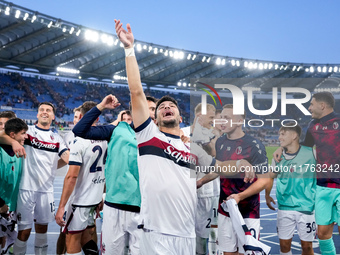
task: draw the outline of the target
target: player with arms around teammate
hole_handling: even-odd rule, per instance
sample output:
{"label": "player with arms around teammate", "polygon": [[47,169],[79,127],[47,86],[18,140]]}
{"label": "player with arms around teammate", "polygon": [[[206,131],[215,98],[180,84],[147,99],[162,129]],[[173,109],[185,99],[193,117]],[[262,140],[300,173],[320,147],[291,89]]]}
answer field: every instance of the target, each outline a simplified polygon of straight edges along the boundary
{"label": "player with arms around teammate", "polygon": [[[64,230],[67,234],[66,241],[67,254],[82,254],[81,249],[86,254],[98,254],[98,249],[97,245],[91,238],[91,228],[94,228],[95,213],[97,207],[101,201],[105,182],[104,171],[104,166],[106,158],[107,145],[106,141],[87,140],[76,137],[70,149],[69,169],[64,181],[64,185],[58,210],[56,214],[56,221],[59,226],[64,226]],[[80,109],[81,113],[80,118],[88,111],[97,104],[89,101],[83,104]],[[64,214],[66,211],[66,218],[64,222]],[[64,207],[68,201],[68,208]]]}
{"label": "player with arms around teammate", "polygon": [[[38,122],[36,126],[29,126],[27,133],[28,137],[25,141],[25,150],[19,150],[18,155],[24,155],[26,150],[27,158],[23,160],[22,179],[21,177],[17,206],[18,228],[18,237],[14,244],[14,253],[19,255],[26,253],[27,241],[30,235],[33,221],[35,224],[35,250],[36,254],[46,254],[48,245],[47,234],[48,223],[54,220],[54,207],[53,184],[56,169],[65,165],[68,163],[69,152],[61,136],[49,129],[55,117],[55,107],[50,103],[44,102],[39,105],[37,114]],[[7,136],[1,138],[16,151],[19,143]]]}
{"label": "player with arms around teammate", "polygon": [[[16,211],[17,199],[22,170],[22,158],[17,158],[10,145],[0,145],[0,214],[1,212],[0,219],[0,241],[3,236],[7,237],[7,247],[3,247],[3,251],[5,254],[11,243],[12,245],[16,237],[16,233],[14,230],[14,226],[11,221],[16,221],[16,217],[12,214]],[[4,132],[10,137],[22,145],[24,144],[28,127],[24,121],[18,118],[14,118],[6,121]]]}
{"label": "player with arms around teammate", "polygon": [[[258,179],[253,183],[245,183],[242,178],[242,173],[232,178],[221,178],[220,201],[218,221],[218,236],[219,250],[223,251],[225,255],[244,253],[244,250],[233,230],[233,225],[228,213],[223,209],[222,204],[224,200],[233,198],[238,204],[241,214],[248,228],[252,233],[255,239],[259,239],[260,225],[259,212],[260,208],[259,195],[260,191],[266,188],[269,183],[269,176],[265,172],[268,167],[268,160],[266,154],[265,148],[260,141],[244,133],[242,126],[245,119],[245,115],[233,115],[233,105],[228,104],[223,107],[221,114],[221,118],[226,120],[226,123],[221,125],[221,130],[224,134],[216,140],[216,159],[221,160],[235,160],[246,159],[256,170]],[[201,182],[205,183],[214,178],[213,174],[204,176]]]}
{"label": "player with arms around teammate", "polygon": [[[335,246],[332,237],[334,225],[335,221],[338,225],[338,229],[340,234],[340,178],[339,174],[340,164],[340,115],[334,112],[335,100],[333,96],[330,92],[320,92],[313,95],[308,110],[311,112],[313,120],[309,124],[303,145],[311,147],[316,145],[316,165],[315,169],[317,178],[315,204],[315,219],[318,226],[317,231],[321,253],[331,255],[336,254]],[[274,154],[275,161],[279,161],[282,153],[282,148],[279,148]]]}
{"label": "player with arms around teammate", "polygon": [[266,201],[269,208],[275,211],[270,202],[276,203],[270,195],[273,183],[273,179],[277,177],[276,194],[278,204],[277,223],[277,229],[280,242],[280,255],[291,255],[291,244],[295,229],[297,229],[301,241],[302,255],[313,254],[313,250],[312,243],[315,237],[316,227],[314,213],[316,186],[315,171],[311,172],[315,167],[316,162],[312,147],[300,146],[299,141],[301,133],[301,127],[298,125],[294,126],[294,122],[280,128],[279,133],[280,146],[284,149],[281,161],[277,164],[273,158],[272,166],[272,170],[270,174],[271,178],[271,184],[266,187]]}
{"label": "player with arms around teammate", "polygon": [[[141,195],[142,199],[140,219],[143,229],[140,246],[140,254],[191,254],[195,254],[195,212],[197,203],[196,186],[196,179],[190,175],[190,165],[209,166],[236,166],[236,161],[228,162],[216,161],[203,150],[196,147],[195,154],[190,152],[190,148],[181,141],[179,124],[181,120],[179,109],[176,100],[168,96],[163,97],[157,102],[155,117],[157,125],[150,119],[147,101],[142,86],[137,62],[134,53],[133,44],[134,40],[130,25],[127,25],[128,32],[122,26],[119,20],[115,20],[117,34],[125,48],[127,73],[132,105],[132,112],[138,146],[138,164]],[[244,167],[250,165],[244,160],[239,162]],[[114,97],[111,104],[115,104]]]}

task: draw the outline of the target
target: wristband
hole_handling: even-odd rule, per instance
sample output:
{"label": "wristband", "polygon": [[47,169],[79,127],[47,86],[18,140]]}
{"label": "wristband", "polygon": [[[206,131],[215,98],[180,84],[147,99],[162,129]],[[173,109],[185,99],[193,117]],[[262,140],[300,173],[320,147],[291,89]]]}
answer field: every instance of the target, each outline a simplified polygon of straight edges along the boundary
{"label": "wristband", "polygon": [[241,163],[241,160],[237,160],[236,162],[236,166],[238,169]]}
{"label": "wristband", "polygon": [[135,56],[135,54],[134,47],[130,47],[132,48],[125,48],[125,55],[126,57]]}

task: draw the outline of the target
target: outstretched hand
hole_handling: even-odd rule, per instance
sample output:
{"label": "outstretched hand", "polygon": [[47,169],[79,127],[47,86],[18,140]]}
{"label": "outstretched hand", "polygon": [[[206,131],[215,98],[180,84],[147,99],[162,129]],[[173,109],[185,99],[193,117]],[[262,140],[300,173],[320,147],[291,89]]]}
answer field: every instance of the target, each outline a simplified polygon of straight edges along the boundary
{"label": "outstretched hand", "polygon": [[133,47],[134,39],[134,37],[132,33],[130,24],[127,24],[127,31],[123,28],[123,24],[118,20],[114,19],[115,23],[115,27],[116,33],[120,41],[123,43],[124,47],[125,48],[129,48]]}

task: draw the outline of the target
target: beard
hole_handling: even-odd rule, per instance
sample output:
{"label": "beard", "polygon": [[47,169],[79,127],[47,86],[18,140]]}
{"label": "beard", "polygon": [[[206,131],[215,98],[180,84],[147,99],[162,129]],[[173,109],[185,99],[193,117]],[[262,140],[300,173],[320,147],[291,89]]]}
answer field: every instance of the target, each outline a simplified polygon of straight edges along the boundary
{"label": "beard", "polygon": [[178,126],[179,124],[179,122],[175,119],[171,120],[162,121],[162,126],[168,128],[174,128]]}

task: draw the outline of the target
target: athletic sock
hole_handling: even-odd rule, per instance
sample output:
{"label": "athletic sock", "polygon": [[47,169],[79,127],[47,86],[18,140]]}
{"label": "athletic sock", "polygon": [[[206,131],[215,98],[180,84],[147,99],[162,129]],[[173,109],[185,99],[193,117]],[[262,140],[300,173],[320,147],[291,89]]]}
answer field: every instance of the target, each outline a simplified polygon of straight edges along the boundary
{"label": "athletic sock", "polygon": [[43,255],[47,254],[48,243],[47,238],[47,233],[36,233],[35,236],[35,254],[38,255]]}
{"label": "athletic sock", "polygon": [[280,255],[292,255],[291,249],[289,252],[285,253],[284,253],[280,251]]}
{"label": "athletic sock", "polygon": [[330,239],[322,240],[319,239],[319,244],[320,250],[322,255],[336,255],[336,251],[333,239],[331,237]]}
{"label": "athletic sock", "polygon": [[21,241],[18,239],[16,239],[14,243],[13,249],[13,253],[17,255],[22,255],[26,254],[27,245],[27,241]]}

